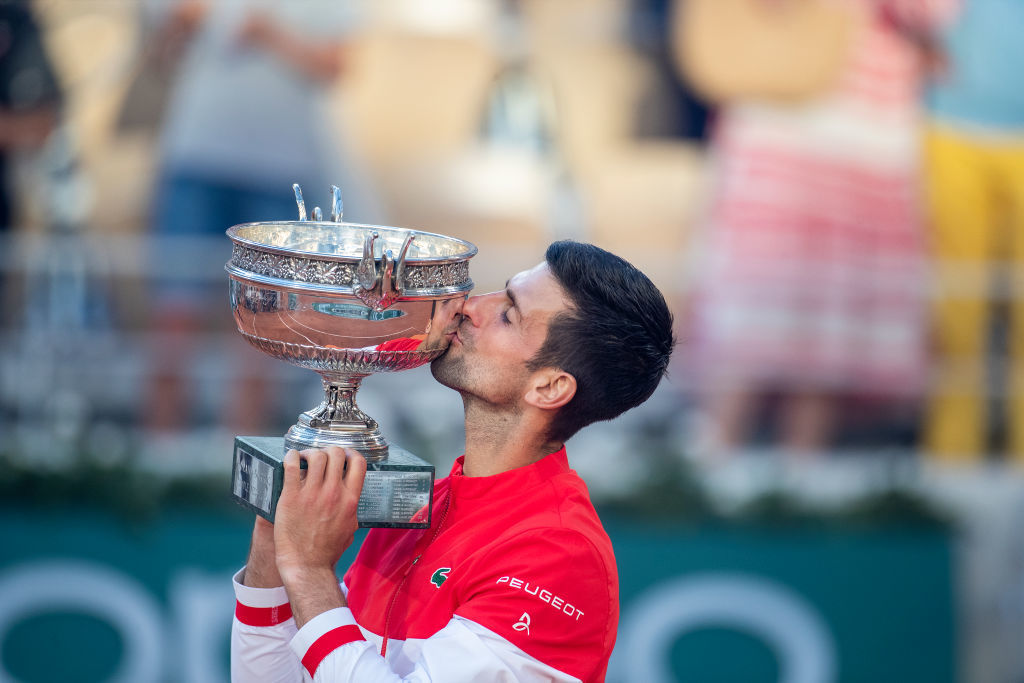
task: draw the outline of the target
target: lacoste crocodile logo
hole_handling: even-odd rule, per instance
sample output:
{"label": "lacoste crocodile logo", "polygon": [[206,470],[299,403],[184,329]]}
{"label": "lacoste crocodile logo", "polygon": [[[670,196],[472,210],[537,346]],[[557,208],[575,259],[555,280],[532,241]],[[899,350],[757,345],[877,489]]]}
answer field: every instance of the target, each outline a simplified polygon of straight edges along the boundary
{"label": "lacoste crocodile logo", "polygon": [[434,584],[438,589],[445,582],[451,569],[450,567],[443,567],[437,569],[430,578],[430,582]]}

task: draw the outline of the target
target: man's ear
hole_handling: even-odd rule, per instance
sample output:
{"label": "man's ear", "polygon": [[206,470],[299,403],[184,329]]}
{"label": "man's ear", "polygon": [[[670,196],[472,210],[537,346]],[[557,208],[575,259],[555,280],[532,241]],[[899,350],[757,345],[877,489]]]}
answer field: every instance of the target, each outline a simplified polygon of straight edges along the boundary
{"label": "man's ear", "polygon": [[575,377],[561,369],[553,368],[544,368],[533,373],[530,386],[524,398],[526,403],[535,407],[548,410],[560,408],[569,402],[575,395],[577,387]]}

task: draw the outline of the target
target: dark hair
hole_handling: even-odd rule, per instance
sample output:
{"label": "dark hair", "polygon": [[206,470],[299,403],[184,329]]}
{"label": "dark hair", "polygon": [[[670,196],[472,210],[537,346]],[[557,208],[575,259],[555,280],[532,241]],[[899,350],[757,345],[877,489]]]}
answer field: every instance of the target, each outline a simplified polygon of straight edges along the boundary
{"label": "dark hair", "polygon": [[549,245],[544,258],[571,301],[572,307],[551,320],[545,341],[528,365],[531,370],[554,366],[569,373],[576,379],[577,391],[572,400],[560,409],[550,428],[549,438],[563,441],[593,422],[611,419],[649,399],[666,371],[674,344],[672,317],[662,294],[646,276],[627,261],[594,245],[570,241],[559,241]]}

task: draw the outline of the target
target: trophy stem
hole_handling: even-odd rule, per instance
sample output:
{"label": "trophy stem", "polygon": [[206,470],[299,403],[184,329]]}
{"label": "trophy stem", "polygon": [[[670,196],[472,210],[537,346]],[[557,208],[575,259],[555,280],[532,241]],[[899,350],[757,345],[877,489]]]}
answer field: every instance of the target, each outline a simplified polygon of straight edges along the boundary
{"label": "trophy stem", "polygon": [[364,425],[368,428],[372,429],[377,427],[377,423],[359,409],[355,400],[355,396],[365,375],[348,375],[336,378],[323,377],[323,385],[325,393],[325,400],[313,413],[310,426],[317,428],[323,428],[330,429],[332,424],[345,425]]}
{"label": "trophy stem", "polygon": [[387,457],[388,445],[382,434],[376,421],[360,410],[356,403],[355,397],[362,380],[367,374],[326,375],[322,375],[325,399],[318,407],[300,414],[298,423],[292,426],[285,435],[285,447],[301,450],[305,448],[324,448],[331,445],[356,449],[370,462],[381,460]]}

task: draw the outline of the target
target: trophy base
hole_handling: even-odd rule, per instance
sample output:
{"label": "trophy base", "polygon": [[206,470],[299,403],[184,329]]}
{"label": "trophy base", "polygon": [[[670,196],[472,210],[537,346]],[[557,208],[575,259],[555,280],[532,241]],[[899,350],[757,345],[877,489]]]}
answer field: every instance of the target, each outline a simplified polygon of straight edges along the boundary
{"label": "trophy base", "polygon": [[[429,528],[434,474],[434,466],[403,449],[391,444],[387,458],[367,463],[367,471],[357,513],[360,528]],[[274,521],[277,503],[283,484],[283,459],[286,449],[284,437],[237,436],[234,443],[231,490],[235,501],[270,521]]]}

